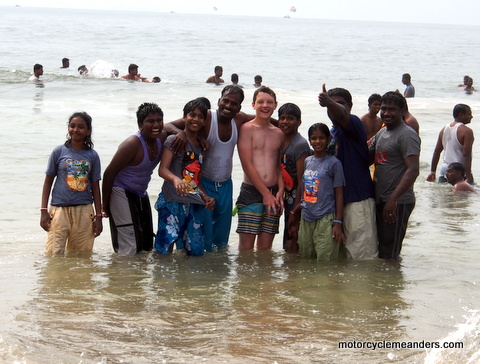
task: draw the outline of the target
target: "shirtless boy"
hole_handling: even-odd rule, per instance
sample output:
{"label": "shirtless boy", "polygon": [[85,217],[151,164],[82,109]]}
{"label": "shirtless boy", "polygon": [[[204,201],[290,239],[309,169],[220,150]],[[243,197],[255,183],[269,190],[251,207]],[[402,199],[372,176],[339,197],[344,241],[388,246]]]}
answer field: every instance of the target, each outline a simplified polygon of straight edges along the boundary
{"label": "shirtless boy", "polygon": [[283,208],[283,201],[284,185],[281,170],[281,151],[284,136],[281,130],[270,123],[270,118],[277,106],[276,95],[270,88],[263,86],[254,91],[252,107],[255,111],[255,118],[241,126],[238,143],[238,151],[244,173],[244,180],[241,187],[240,194],[237,200],[238,212],[238,223],[237,232],[239,236],[239,250],[253,250],[256,240],[258,249],[271,249],[274,237],[278,232],[279,221]]}
{"label": "shirtless boy", "polygon": [[381,102],[381,95],[377,94],[372,94],[368,99],[368,104],[369,112],[361,117],[360,119],[364,125],[367,133],[367,141],[371,139],[380,129],[382,125],[382,121],[378,114],[380,110]]}

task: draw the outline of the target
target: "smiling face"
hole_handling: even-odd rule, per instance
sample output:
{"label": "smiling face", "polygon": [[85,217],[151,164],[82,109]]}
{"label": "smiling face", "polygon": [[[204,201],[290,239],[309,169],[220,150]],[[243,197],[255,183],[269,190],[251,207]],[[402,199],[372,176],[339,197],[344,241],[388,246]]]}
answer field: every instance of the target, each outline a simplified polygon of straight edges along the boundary
{"label": "smiling face", "polygon": [[77,116],[71,119],[68,125],[68,133],[70,137],[73,144],[83,144],[86,138],[91,135],[91,131],[88,127],[86,121],[82,118]]}
{"label": "smiling face", "polygon": [[204,116],[200,109],[196,108],[195,108],[187,114],[184,118],[185,125],[185,129],[193,133],[198,133],[203,126],[204,126],[205,120]]}
{"label": "smiling face", "polygon": [[294,116],[289,114],[284,113],[279,117],[278,124],[279,127],[284,134],[287,135],[295,134],[297,131],[302,121],[298,119]]}
{"label": "smiling face", "polygon": [[275,110],[277,106],[277,102],[273,96],[267,93],[263,92],[259,92],[256,96],[255,100],[252,104],[253,109],[256,111],[256,117],[264,119],[269,119]]}
{"label": "smiling face", "polygon": [[324,133],[320,130],[313,130],[309,138],[310,145],[311,145],[314,151],[315,158],[316,157],[321,157],[326,155],[326,149],[328,145],[330,142],[330,137],[329,137]]}
{"label": "smiling face", "polygon": [[387,127],[387,129],[393,128],[399,125],[403,122],[402,115],[403,117],[404,110],[399,107],[398,105],[390,101],[382,103],[380,110],[380,117]]}
{"label": "smiling face", "polygon": [[163,129],[163,116],[159,113],[153,112],[148,114],[140,125],[140,134],[146,139],[154,139],[159,138]]}
{"label": "smiling face", "polygon": [[239,94],[226,92],[221,97],[218,102],[218,114],[219,118],[230,121],[232,119],[237,115],[241,108],[241,97]]}

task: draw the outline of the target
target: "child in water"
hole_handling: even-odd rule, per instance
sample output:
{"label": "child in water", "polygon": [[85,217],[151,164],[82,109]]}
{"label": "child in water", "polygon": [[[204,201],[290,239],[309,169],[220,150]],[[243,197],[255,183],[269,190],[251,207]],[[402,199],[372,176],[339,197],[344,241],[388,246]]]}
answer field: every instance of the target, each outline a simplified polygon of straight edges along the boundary
{"label": "child in water", "polygon": [[[316,123],[309,128],[308,133],[309,141],[314,151],[314,155],[305,158],[303,179],[302,200],[300,204],[301,212],[301,219],[298,237],[298,241],[301,258],[315,258],[319,261],[336,261],[338,257],[339,245],[343,243],[345,238],[342,229],[343,205],[343,192],[345,181],[341,162],[335,157],[328,154],[327,149],[331,139],[328,127],[322,123]],[[298,204],[294,209],[294,214],[297,209]]]}
{"label": "child in water", "polygon": [[298,247],[297,238],[300,219],[299,208],[296,214],[292,213],[293,208],[300,202],[300,196],[297,192],[298,186],[302,185],[302,175],[305,158],[311,154],[310,147],[307,140],[297,131],[301,123],[301,110],[297,105],[290,103],[286,103],[279,108],[278,113],[278,125],[284,135],[284,143],[282,147],[282,174],[285,186],[284,201],[284,221],[283,247],[287,253],[298,253]]}
{"label": "child in water", "polygon": [[170,254],[173,250],[173,244],[176,243],[177,250],[185,249],[187,255],[200,256],[204,254],[204,237],[203,216],[204,208],[212,210],[216,201],[205,194],[200,182],[200,171],[203,160],[202,148],[198,139],[199,131],[203,128],[207,113],[207,107],[202,100],[196,99],[187,103],[184,108],[185,133],[187,138],[186,151],[182,153],[174,153],[171,146],[175,135],[169,136],[166,141],[159,168],[159,175],[165,180],[161,192],[158,197],[155,207],[158,212],[158,231],[155,238],[154,246],[156,251],[163,254]]}
{"label": "child in water", "polygon": [[[92,128],[92,119],[86,112],[78,112],[70,116],[68,123],[68,137],[65,143],[55,148],[49,158],[42,192],[40,225],[47,232],[46,253],[57,255],[67,252],[91,252],[93,248],[94,238],[100,235],[103,229],[102,223],[101,200],[99,182],[101,178],[101,168],[99,156],[93,149],[93,143],[91,138]],[[47,208],[51,189],[52,190],[51,208]],[[92,202],[95,208],[96,214],[93,209]]]}

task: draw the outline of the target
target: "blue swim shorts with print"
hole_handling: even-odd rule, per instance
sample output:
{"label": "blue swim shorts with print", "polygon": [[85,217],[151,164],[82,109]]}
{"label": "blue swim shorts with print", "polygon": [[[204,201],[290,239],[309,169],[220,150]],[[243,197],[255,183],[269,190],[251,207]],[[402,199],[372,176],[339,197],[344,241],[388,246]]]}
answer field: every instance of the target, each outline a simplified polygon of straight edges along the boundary
{"label": "blue swim shorts with print", "polygon": [[204,254],[204,236],[203,213],[204,208],[202,205],[189,203],[166,202],[164,193],[160,193],[154,208],[158,211],[158,230],[155,239],[154,247],[156,251],[162,254],[170,254],[169,246],[175,242],[177,250],[185,249],[187,254],[193,256],[200,256]]}

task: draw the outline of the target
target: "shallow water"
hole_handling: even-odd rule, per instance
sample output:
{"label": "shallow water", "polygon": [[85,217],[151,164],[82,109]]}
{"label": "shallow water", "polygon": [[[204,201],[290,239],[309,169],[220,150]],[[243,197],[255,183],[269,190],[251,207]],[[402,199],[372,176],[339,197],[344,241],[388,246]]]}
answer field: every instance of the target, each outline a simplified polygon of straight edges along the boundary
{"label": "shallow water", "polygon": [[[447,26],[253,18],[193,16],[174,14],[143,14],[142,23],[130,13],[2,8],[0,27],[4,52],[0,52],[0,159],[2,164],[0,226],[0,361],[7,363],[168,363],[200,362],[319,363],[474,363],[479,361],[478,218],[479,196],[453,196],[450,187],[425,182],[439,129],[450,120],[454,104],[467,102],[473,109],[472,129],[478,135],[476,116],[480,109],[480,94],[466,95],[456,87],[464,74],[477,75],[480,49],[476,37],[479,28]],[[64,142],[68,115],[82,109],[93,115],[93,140],[105,169],[120,142],[136,130],[135,111],[143,101],[157,101],[164,111],[166,121],[178,118],[185,103],[196,96],[207,96],[215,107],[221,88],[203,83],[217,63],[224,66],[226,80],[232,72],[238,72],[246,94],[243,110],[250,113],[253,76],[260,72],[277,93],[279,103],[296,102],[303,111],[302,135],[313,122],[330,122],[316,99],[322,83],[349,88],[354,98],[354,114],[367,113],[366,98],[373,92],[402,88],[400,74],[410,71],[419,96],[409,101],[410,111],[419,119],[422,142],[421,172],[416,184],[417,202],[402,250],[403,261],[397,267],[378,261],[322,265],[282,253],[280,236],[276,237],[272,252],[238,254],[235,218],[229,250],[190,259],[179,253],[166,258],[152,253],[120,258],[112,252],[107,221],[90,257],[44,257],[45,232],[39,227],[40,196],[47,160],[53,148]],[[92,64],[102,59],[125,73],[128,63],[139,63],[141,75],[162,77],[161,84],[141,84],[103,78],[78,78],[75,65]],[[339,341],[384,341],[393,342],[451,341],[464,343],[464,349],[339,349]],[[26,82],[36,61],[44,65],[43,83],[33,84]],[[153,204],[161,188],[162,180],[154,175],[148,191]],[[236,156],[234,174],[235,198],[243,175]],[[478,147],[474,146],[473,173],[480,176]],[[72,70],[59,70],[60,61],[65,55],[71,59]],[[32,43],[32,31],[41,40]]]}

